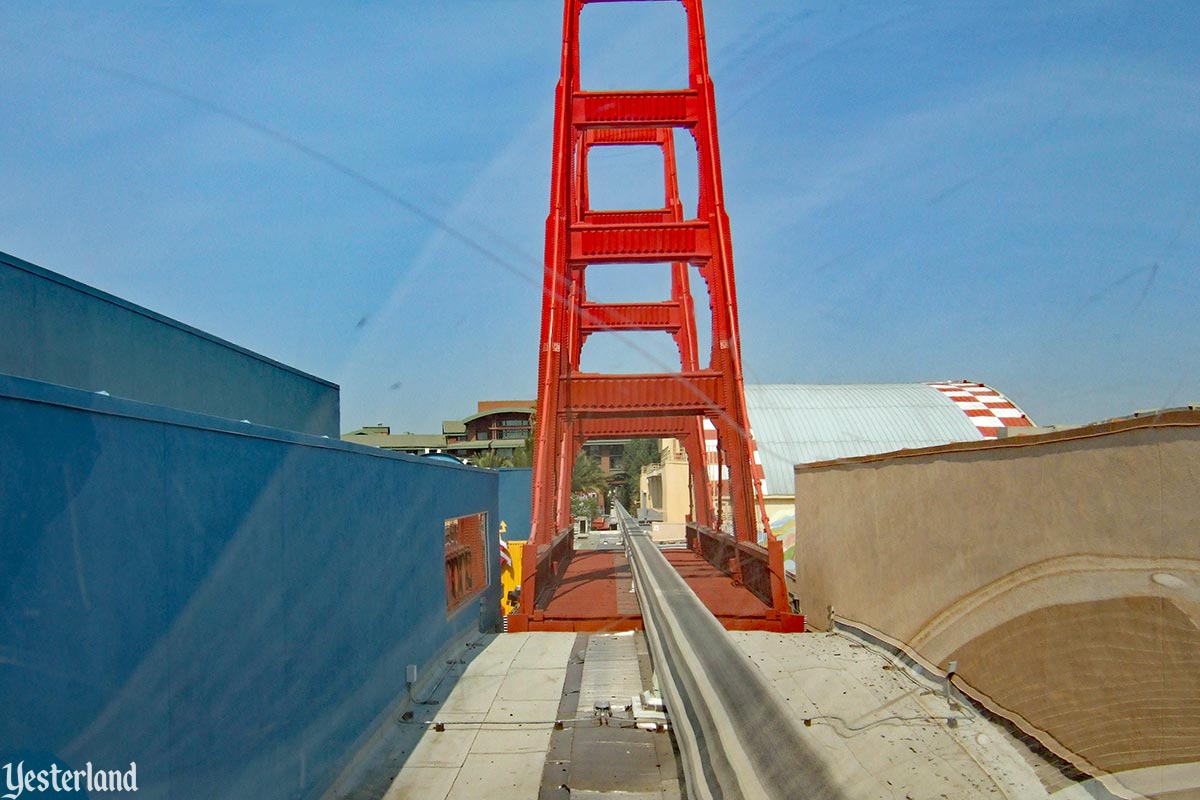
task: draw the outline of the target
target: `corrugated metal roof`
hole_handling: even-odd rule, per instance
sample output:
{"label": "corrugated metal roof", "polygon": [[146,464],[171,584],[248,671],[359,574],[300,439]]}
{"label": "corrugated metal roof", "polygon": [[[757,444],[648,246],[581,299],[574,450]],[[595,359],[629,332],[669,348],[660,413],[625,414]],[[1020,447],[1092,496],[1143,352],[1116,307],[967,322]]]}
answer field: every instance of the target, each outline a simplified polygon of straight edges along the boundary
{"label": "corrugated metal roof", "polygon": [[962,441],[976,441],[984,437],[966,414],[941,392],[927,384],[863,384],[859,385],[746,385],[745,390],[749,419],[765,475],[764,491],[768,496],[794,495],[794,466],[798,464]]}

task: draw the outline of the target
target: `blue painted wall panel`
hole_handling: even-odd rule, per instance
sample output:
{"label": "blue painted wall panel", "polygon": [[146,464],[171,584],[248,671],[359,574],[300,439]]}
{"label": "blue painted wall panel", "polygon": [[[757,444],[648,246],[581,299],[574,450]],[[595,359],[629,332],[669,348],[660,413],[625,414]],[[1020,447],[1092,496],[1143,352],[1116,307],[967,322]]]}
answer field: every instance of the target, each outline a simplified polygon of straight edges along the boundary
{"label": "blue painted wall panel", "polygon": [[164,316],[5,253],[0,253],[0,373],[28,378],[174,408],[334,438],[339,437],[339,392],[337,386]]}
{"label": "blue painted wall panel", "polygon": [[233,797],[284,798],[317,796],[329,784],[377,715],[403,691],[406,664],[426,665],[440,647],[472,627],[498,625],[498,579],[493,566],[483,605],[472,600],[449,618],[445,606],[443,521],[480,510],[489,512],[488,563],[497,562],[498,474],[377,451],[342,443],[117,400],[24,380],[0,377],[0,686],[0,764],[35,752],[75,767],[87,761],[109,769],[138,762],[139,797]]}
{"label": "blue painted wall panel", "polygon": [[504,468],[499,471],[499,506],[501,519],[505,521],[507,526],[506,539],[517,540],[527,540],[531,529],[532,497],[532,468]]}

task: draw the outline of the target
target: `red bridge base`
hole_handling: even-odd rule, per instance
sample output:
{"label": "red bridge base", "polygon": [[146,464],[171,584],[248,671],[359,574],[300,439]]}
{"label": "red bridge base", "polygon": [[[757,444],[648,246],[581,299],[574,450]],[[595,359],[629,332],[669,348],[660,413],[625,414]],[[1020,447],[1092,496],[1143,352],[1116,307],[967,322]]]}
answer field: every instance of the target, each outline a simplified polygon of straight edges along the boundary
{"label": "red bridge base", "polygon": [[[516,613],[508,617],[507,630],[511,632],[540,631],[614,632],[643,629],[643,624],[628,563],[623,551],[576,551],[570,556],[558,580],[553,583],[552,594],[544,609],[537,609],[529,614]],[[764,603],[748,589],[707,562],[702,556],[689,550],[664,550],[666,557],[706,606],[727,630],[758,630],[785,633],[804,632],[804,615],[779,612]]]}

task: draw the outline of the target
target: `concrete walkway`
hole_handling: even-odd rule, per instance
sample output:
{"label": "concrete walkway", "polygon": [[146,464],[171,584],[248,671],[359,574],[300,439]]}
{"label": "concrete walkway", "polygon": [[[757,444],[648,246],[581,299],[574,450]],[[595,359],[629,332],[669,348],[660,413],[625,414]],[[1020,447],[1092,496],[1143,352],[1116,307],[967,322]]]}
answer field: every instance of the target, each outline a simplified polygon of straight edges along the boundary
{"label": "concrete walkway", "polygon": [[[437,800],[527,800],[564,796],[678,797],[673,771],[642,769],[636,762],[667,768],[671,756],[668,735],[582,725],[554,733],[555,719],[583,718],[593,694],[623,696],[636,686],[639,656],[627,635],[590,637],[573,633],[521,633],[484,637],[466,665],[453,664],[446,679],[431,692],[436,704],[415,704],[413,718],[400,723],[407,742],[395,755],[403,765],[384,796],[386,800],[414,798]],[[847,798],[1033,798],[1049,796],[1034,770],[1037,759],[1004,732],[969,710],[949,706],[938,687],[901,669],[889,656],[845,635],[731,632],[734,641],[757,666],[793,712],[802,732]],[[635,734],[646,737],[645,742],[619,738]]]}
{"label": "concrete walkway", "polygon": [[[485,636],[470,645],[469,659],[451,659],[446,673],[426,698],[420,691],[410,719],[401,719],[386,761],[400,766],[384,796],[385,800],[416,798],[423,800],[550,800],[612,797],[621,800],[678,800],[681,796],[671,734],[639,729],[623,707],[652,684],[649,656],[642,633],[628,632],[619,634],[521,633]],[[596,718],[596,703],[608,703],[614,710],[610,718]],[[564,722],[562,729],[554,730],[556,719]]]}
{"label": "concrete walkway", "polygon": [[[576,635],[572,632],[494,635],[482,648],[442,697],[434,694],[440,705],[419,705],[410,724],[425,726],[411,753],[402,753],[403,766],[386,794],[384,800],[477,800],[531,800],[538,797],[544,764]],[[445,723],[445,731],[434,730],[433,722]]]}
{"label": "concrete walkway", "polygon": [[[939,686],[926,682],[903,669],[883,653],[841,634],[817,633],[785,635],[757,632],[730,632],[740,647],[758,666],[794,713],[806,737],[826,764],[838,787],[850,798],[1044,798],[1049,795],[1033,768],[1038,759],[1001,729],[967,709],[949,705]],[[954,717],[953,728],[946,720]]]}

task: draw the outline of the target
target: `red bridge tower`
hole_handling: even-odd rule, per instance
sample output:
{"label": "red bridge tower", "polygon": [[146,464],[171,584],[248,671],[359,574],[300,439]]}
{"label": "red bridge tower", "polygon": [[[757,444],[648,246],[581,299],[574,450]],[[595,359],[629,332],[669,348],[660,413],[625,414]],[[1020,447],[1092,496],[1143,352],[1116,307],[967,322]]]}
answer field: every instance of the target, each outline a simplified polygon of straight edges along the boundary
{"label": "red bridge tower", "polygon": [[[681,0],[687,15],[689,83],[685,88],[654,91],[584,91],[580,84],[579,24],[582,7],[590,0],[566,0],[560,79],[557,83],[550,211],[547,219],[531,537],[524,551],[522,601],[527,614],[536,607],[539,558],[544,562],[570,525],[571,471],[584,442],[598,438],[671,437],[681,440],[689,458],[695,523],[706,528],[731,528],[738,545],[729,553],[736,563],[745,543],[757,543],[759,530],[769,531],[756,472],[744,397],[731,240],[724,204],[712,81],[709,77],[701,0]],[[588,154],[593,147],[637,145],[660,148],[665,163],[662,208],[610,211],[593,210],[588,203]],[[588,336],[623,331],[666,331],[676,340],[679,370],[652,374],[614,375],[580,372],[580,354]],[[590,302],[586,292],[588,271],[616,263],[670,263],[672,291],[668,301],[625,303]],[[678,191],[674,132],[686,129],[695,141],[698,169],[698,206],[695,218],[687,218]],[[698,273],[708,290],[712,345],[706,359],[699,354],[690,277]],[[717,432],[716,486],[711,482],[703,421],[708,420]],[[712,500],[722,493],[731,498],[727,516]],[[782,575],[775,578],[776,609],[782,589]]]}

